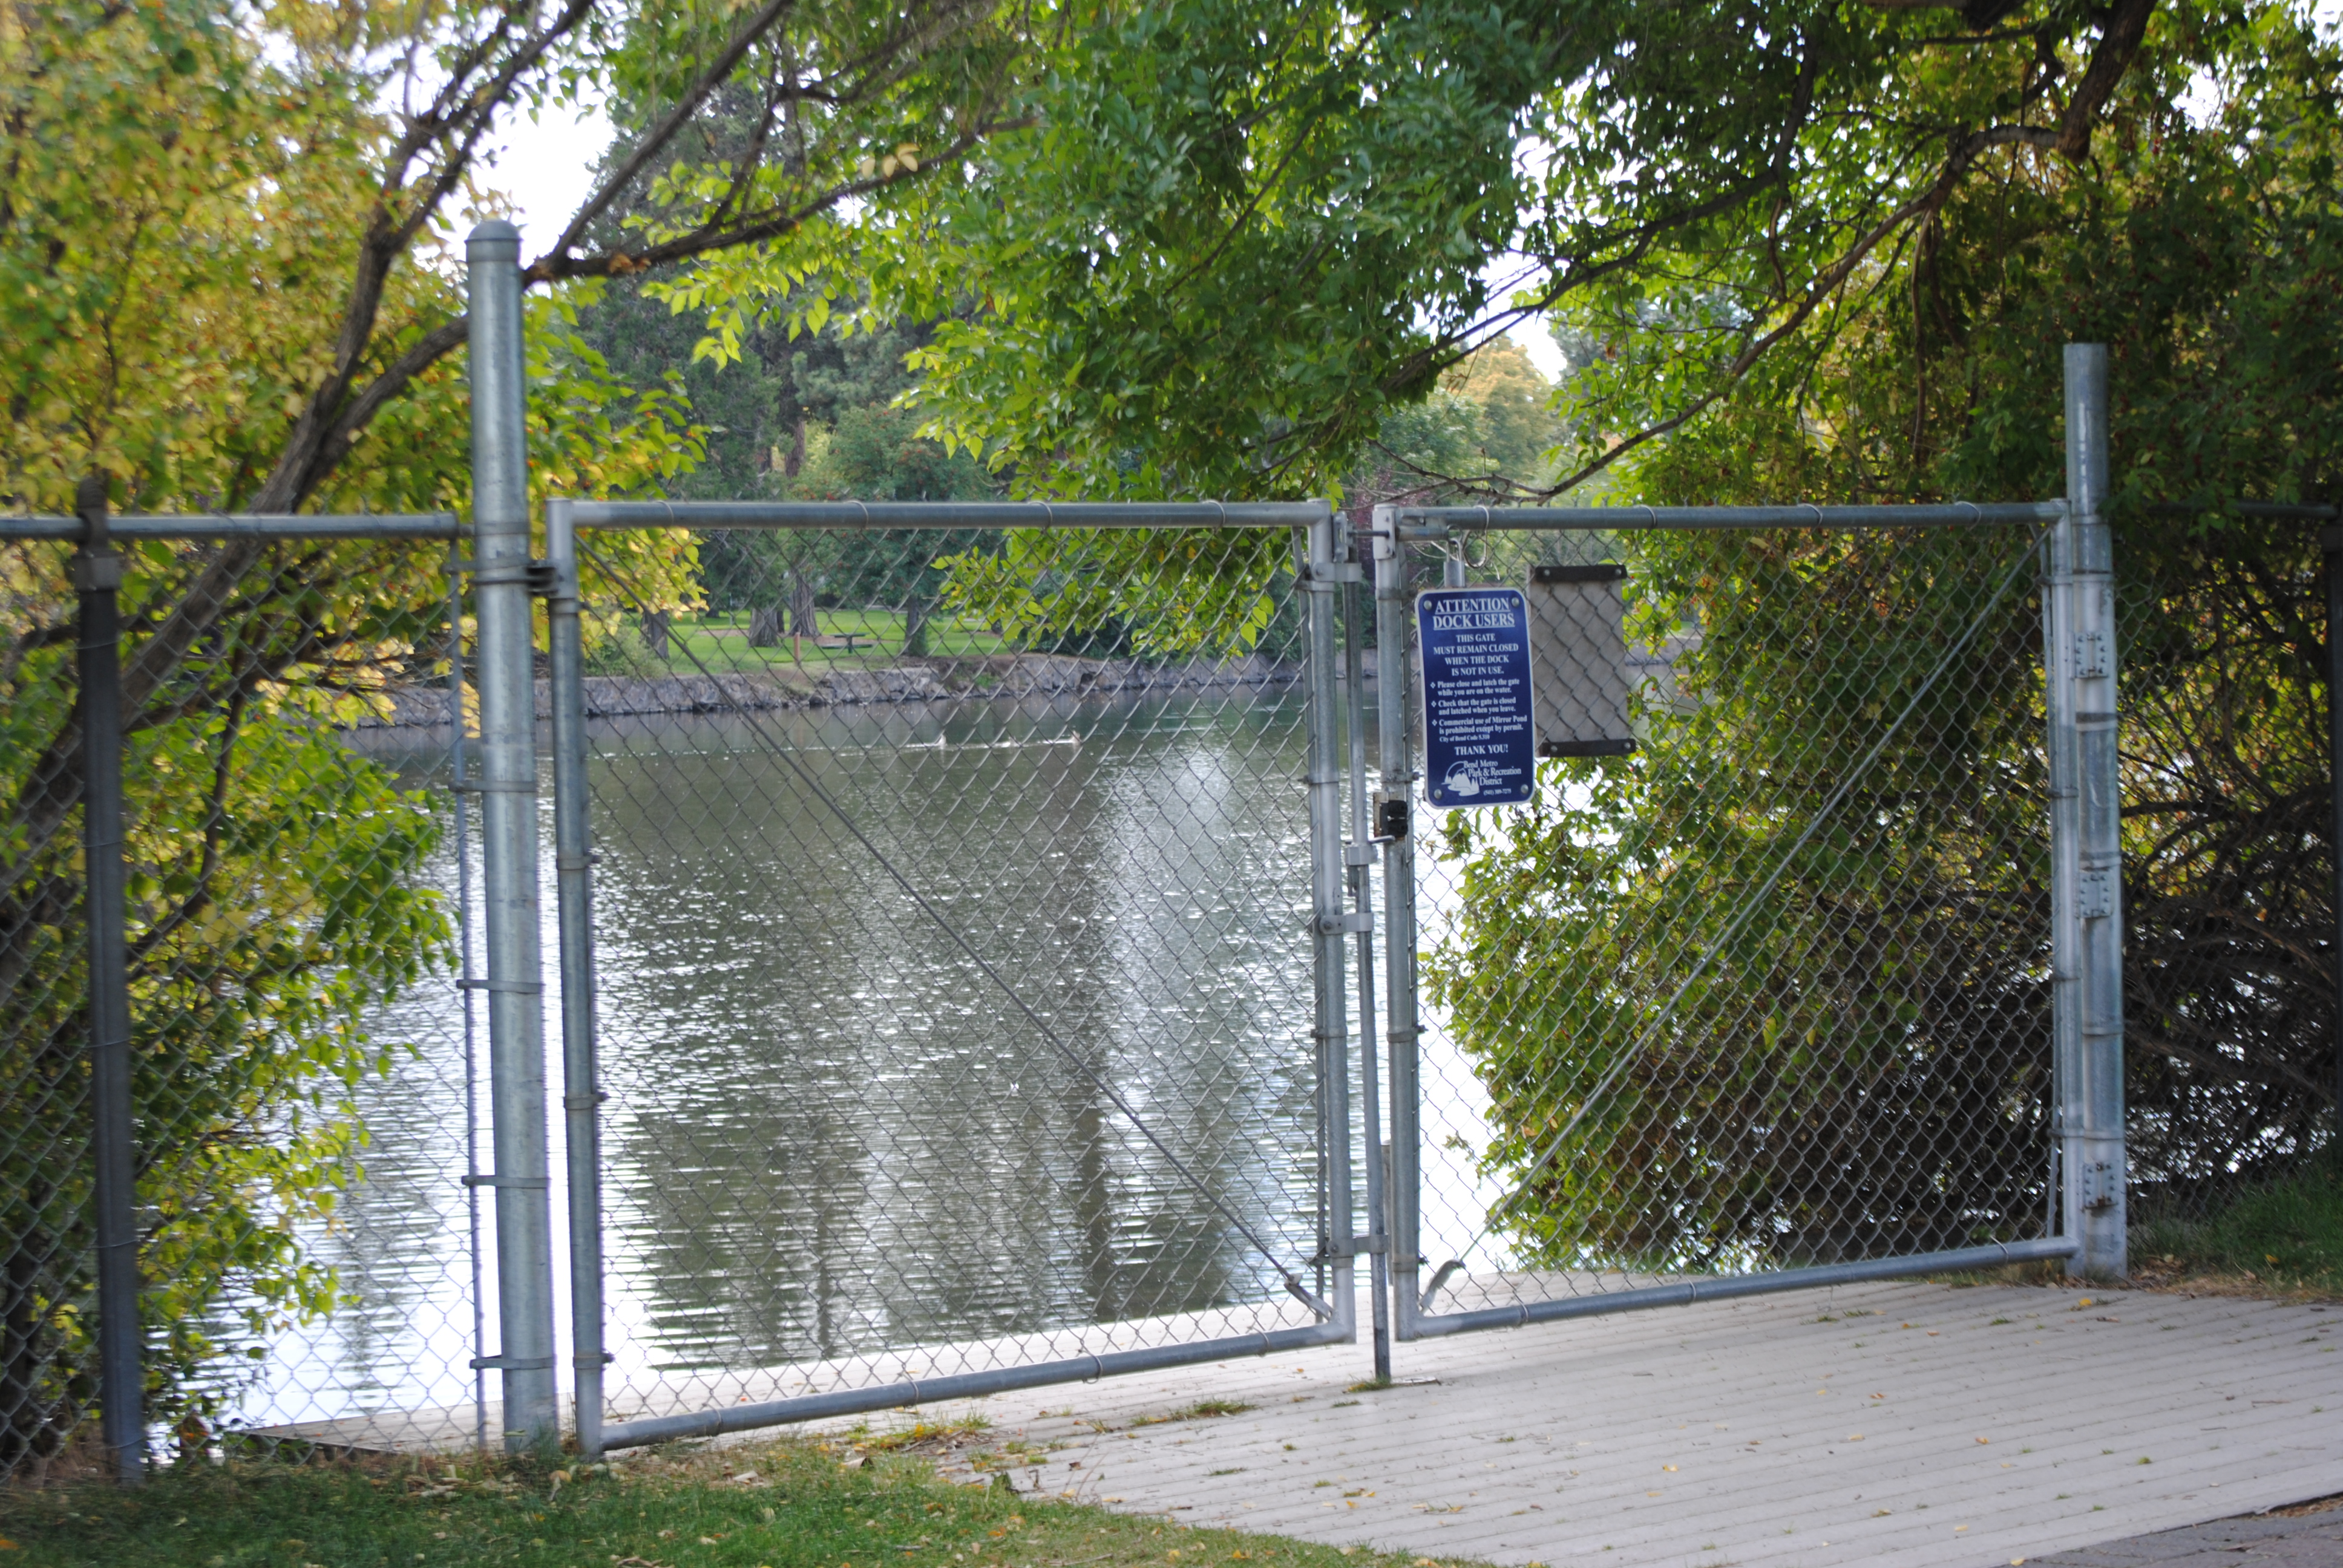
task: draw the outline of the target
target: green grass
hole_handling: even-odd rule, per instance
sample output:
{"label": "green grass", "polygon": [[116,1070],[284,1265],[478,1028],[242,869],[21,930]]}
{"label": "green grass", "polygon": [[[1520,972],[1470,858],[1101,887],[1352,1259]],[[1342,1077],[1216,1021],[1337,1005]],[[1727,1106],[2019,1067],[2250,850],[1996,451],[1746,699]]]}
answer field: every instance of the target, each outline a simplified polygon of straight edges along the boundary
{"label": "green grass", "polygon": [[794,1439],[763,1446],[656,1453],[598,1469],[562,1470],[473,1461],[191,1464],[166,1473],[135,1493],[94,1482],[0,1491],[0,1559],[15,1568],[880,1568],[899,1563],[934,1568],[1191,1568],[1243,1563],[1269,1568],[1406,1568],[1427,1561],[1119,1514],[1096,1506],[1018,1495],[1001,1484],[958,1485],[939,1479],[926,1459],[887,1452],[885,1436],[860,1444]]}
{"label": "green grass", "polygon": [[2325,1293],[2343,1293],[2343,1174],[2320,1165],[2283,1181],[2247,1191],[2204,1220],[2151,1219],[2133,1226],[2128,1245],[2135,1271],[2233,1279]]}
{"label": "green grass", "polygon": [[1248,1412],[1256,1408],[1250,1403],[1224,1399],[1204,1399],[1165,1413],[1141,1417],[1130,1423],[1134,1426],[1144,1426],[1182,1421],[1236,1415]]}
{"label": "green grass", "polygon": [[[900,613],[872,609],[837,608],[819,611],[818,621],[823,636],[865,638],[858,648],[820,648],[810,638],[800,642],[794,652],[788,638],[773,648],[752,648],[747,639],[749,612],[686,614],[676,617],[670,637],[678,645],[669,661],[674,670],[689,671],[699,663],[715,670],[803,664],[809,669],[865,668],[900,658],[904,638],[904,618]],[[1006,640],[981,628],[935,617],[927,623],[927,654],[940,658],[973,657],[1008,651]]]}

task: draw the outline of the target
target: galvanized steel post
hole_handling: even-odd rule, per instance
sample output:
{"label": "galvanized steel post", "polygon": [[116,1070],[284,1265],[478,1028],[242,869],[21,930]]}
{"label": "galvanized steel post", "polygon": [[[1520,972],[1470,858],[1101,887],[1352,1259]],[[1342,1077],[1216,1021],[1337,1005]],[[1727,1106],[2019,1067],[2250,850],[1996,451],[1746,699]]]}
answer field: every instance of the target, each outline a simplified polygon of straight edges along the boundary
{"label": "galvanized steel post", "polygon": [[1376,1382],[1388,1382],[1391,1375],[1391,1332],[1384,1162],[1382,1156],[1382,1117],[1379,1054],[1374,1038],[1375,1001],[1371,869],[1378,859],[1366,785],[1365,646],[1369,602],[1363,590],[1367,554],[1354,528],[1343,527],[1350,581],[1343,583],[1345,718],[1352,831],[1344,853],[1357,963],[1356,992],[1366,1224],[1364,1242],[1369,1257],[1373,1368]]}
{"label": "galvanized steel post", "polygon": [[71,568],[78,598],[77,653],[82,753],[85,922],[101,1436],[120,1482],[135,1484],[144,1479],[146,1462],[142,1331],[139,1315],[138,1240],[135,1199],[136,1124],[126,970],[126,900],[123,854],[122,720],[117,596],[123,560],[111,546],[106,479],[93,473],[82,481],[75,499],[85,535]]}
{"label": "galvanized steel post", "polygon": [[481,793],[487,981],[489,1035],[493,1173],[473,1179],[494,1188],[501,1349],[482,1363],[501,1372],[507,1448],[516,1451],[558,1443],[538,892],[529,538],[518,230],[493,219],[475,226],[468,240],[475,574],[480,716],[477,788]]}
{"label": "galvanized steel post", "polygon": [[546,507],[547,561],[552,569],[553,587],[548,607],[558,950],[573,1359],[574,1417],[578,1452],[588,1460],[601,1453],[605,1354],[599,1172],[598,1081],[591,898],[590,816],[588,791],[578,572],[570,502],[555,499]]}
{"label": "galvanized steel post", "polygon": [[2117,746],[2117,644],[2111,540],[2103,512],[2108,492],[2107,351],[2102,345],[2067,345],[2064,353],[2067,511],[2052,533],[2047,660],[2052,680],[2054,1032],[2057,1050],[2061,1192],[2064,1231],[2083,1244],[2067,1266],[2074,1274],[2118,1279],[2127,1272],[2127,1239],[2119,757]]}
{"label": "galvanized steel post", "polygon": [[1398,538],[1395,508],[1378,506],[1371,518],[1377,645],[1378,790],[1374,798],[1375,836],[1381,843],[1384,894],[1383,922],[1391,1150],[1385,1197],[1385,1228],[1394,1308],[1394,1337],[1403,1342],[1413,1339],[1419,1303],[1420,1079],[1413,795],[1415,776],[1411,735],[1413,682],[1408,652],[1410,606],[1406,554]]}
{"label": "galvanized steel post", "polygon": [[1344,938],[1354,923],[1346,919],[1340,701],[1337,681],[1337,597],[1343,576],[1357,577],[1354,564],[1346,575],[1335,561],[1333,518],[1330,509],[1309,524],[1299,586],[1306,595],[1308,729],[1307,781],[1311,853],[1315,1030],[1320,1094],[1320,1132],[1326,1162],[1326,1221],[1320,1246],[1330,1271],[1329,1300],[1340,1318],[1354,1320],[1354,1210],[1350,1177],[1349,1058]]}

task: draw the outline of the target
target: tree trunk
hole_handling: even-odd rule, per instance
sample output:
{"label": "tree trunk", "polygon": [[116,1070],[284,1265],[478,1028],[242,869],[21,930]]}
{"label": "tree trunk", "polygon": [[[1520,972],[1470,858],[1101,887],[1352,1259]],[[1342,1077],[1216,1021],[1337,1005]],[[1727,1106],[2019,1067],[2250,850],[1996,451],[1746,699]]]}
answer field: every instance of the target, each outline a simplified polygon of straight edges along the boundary
{"label": "tree trunk", "polygon": [[640,619],[640,637],[647,649],[653,658],[666,661],[670,656],[671,613],[663,611],[643,611]]}
{"label": "tree trunk", "polygon": [[914,592],[905,599],[905,635],[902,656],[908,658],[924,657],[928,654],[927,633],[930,608],[926,598]]}
{"label": "tree trunk", "polygon": [[815,590],[810,578],[801,571],[792,571],[789,611],[791,634],[809,638],[819,637]]}
{"label": "tree trunk", "polygon": [[785,636],[782,608],[778,606],[755,608],[751,612],[748,631],[748,642],[750,647],[759,648],[778,647]]}

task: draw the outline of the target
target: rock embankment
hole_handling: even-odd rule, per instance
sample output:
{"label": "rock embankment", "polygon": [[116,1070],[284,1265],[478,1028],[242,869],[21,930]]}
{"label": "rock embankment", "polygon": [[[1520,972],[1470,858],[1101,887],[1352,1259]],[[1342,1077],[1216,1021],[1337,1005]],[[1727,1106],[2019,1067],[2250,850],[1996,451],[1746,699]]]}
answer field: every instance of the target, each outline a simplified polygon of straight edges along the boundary
{"label": "rock embankment", "polygon": [[[765,671],[647,677],[590,676],[583,682],[586,714],[590,718],[715,713],[860,704],[939,701],[962,698],[1106,697],[1155,690],[1283,685],[1298,678],[1298,668],[1260,658],[1211,664],[1161,665],[1031,653],[905,661],[886,667],[816,673],[791,668]],[[359,729],[430,728],[448,723],[449,694],[437,687],[408,687],[391,691],[387,713],[359,721]],[[552,715],[549,681],[535,682],[535,709],[540,720]]]}

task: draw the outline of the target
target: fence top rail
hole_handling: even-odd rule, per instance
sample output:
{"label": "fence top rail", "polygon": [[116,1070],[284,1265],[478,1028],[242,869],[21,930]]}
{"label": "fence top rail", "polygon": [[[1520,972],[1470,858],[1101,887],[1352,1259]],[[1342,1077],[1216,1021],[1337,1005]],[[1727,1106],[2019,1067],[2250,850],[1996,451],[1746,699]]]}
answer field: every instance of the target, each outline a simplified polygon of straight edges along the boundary
{"label": "fence top rail", "polygon": [[1622,529],[1716,529],[1812,527],[1855,528],[2003,525],[2054,521],[2065,513],[2063,500],[2032,503],[1831,506],[1810,505],[1679,507],[1622,506],[1581,508],[1433,507],[1395,508],[1393,511],[1402,538],[1439,538],[1453,531],[1594,531]]}
{"label": "fence top rail", "polygon": [[1287,527],[1307,524],[1329,515],[1326,501],[1279,502],[1101,503],[1094,502],[884,502],[618,501],[569,500],[550,503],[566,510],[572,528],[607,529],[645,528],[729,529],[936,529],[990,528],[1121,528]]}
{"label": "fence top rail", "polygon": [[[298,540],[392,539],[459,540],[468,533],[456,513],[351,515],[251,514],[114,515],[107,519],[108,534],[116,540],[212,540],[239,538],[271,538]],[[0,515],[0,539],[82,542],[87,531],[80,518],[37,515]]]}

